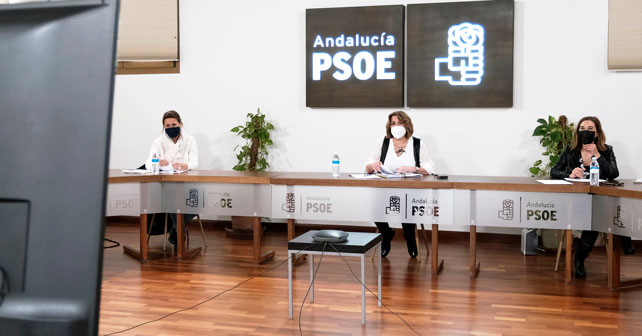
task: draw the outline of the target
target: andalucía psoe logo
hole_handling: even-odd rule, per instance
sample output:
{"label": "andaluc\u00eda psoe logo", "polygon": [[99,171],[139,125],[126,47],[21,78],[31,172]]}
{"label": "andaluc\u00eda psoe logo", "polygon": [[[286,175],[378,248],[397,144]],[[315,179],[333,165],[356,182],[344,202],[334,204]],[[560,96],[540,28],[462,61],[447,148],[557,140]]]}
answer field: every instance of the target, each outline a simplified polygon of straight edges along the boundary
{"label": "andaluc\u00eda psoe logo", "polygon": [[400,205],[401,204],[399,196],[391,196],[389,200],[389,206],[385,208],[386,215],[387,214],[389,214],[389,212],[395,212],[400,213],[401,210]]}
{"label": "andaluc\u00eda psoe logo", "polygon": [[190,207],[198,207],[199,201],[199,190],[197,189],[190,189],[189,192],[189,196],[186,200],[186,205]]}
{"label": "andaluc\u00eda psoe logo", "polygon": [[[451,86],[473,86],[481,83],[484,72],[484,51],[485,31],[482,25],[464,22],[460,24],[451,26],[448,31],[448,57],[443,57],[435,58],[435,81],[448,81]],[[441,74],[441,63],[446,63],[451,74]],[[461,75],[453,77],[453,72],[459,72]]]}
{"label": "andaluc\u00eda psoe logo", "polygon": [[504,220],[513,220],[514,214],[514,201],[512,200],[503,200],[502,205],[502,210],[498,211],[498,218],[500,218]]}
{"label": "andaluc\u00eda psoe logo", "polygon": [[621,228],[626,228],[625,224],[622,222],[621,211],[622,213],[621,206],[618,205],[617,208],[617,214],[613,221],[614,225]]}
{"label": "andaluc\u00eda psoe logo", "polygon": [[286,202],[282,204],[282,210],[286,212],[291,213],[295,212],[295,197],[294,193],[290,192],[289,192],[287,193],[286,194]]}

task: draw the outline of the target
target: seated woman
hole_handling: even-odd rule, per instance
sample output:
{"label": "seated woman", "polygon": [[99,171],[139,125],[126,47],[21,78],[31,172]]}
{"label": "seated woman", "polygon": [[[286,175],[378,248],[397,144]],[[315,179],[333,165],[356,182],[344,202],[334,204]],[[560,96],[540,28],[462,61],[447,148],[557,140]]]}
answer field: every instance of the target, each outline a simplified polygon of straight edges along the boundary
{"label": "seated woman", "polygon": [[[175,170],[182,170],[197,169],[199,164],[197,146],[195,138],[186,134],[182,130],[183,125],[180,116],[175,110],[171,110],[164,113],[162,120],[163,130],[162,134],[157,138],[153,142],[145,165],[147,169],[151,169],[152,165],[151,161],[154,156],[158,158],[161,169],[171,168]],[[170,236],[168,240],[173,244],[176,244],[176,214],[170,214],[169,216],[172,222],[172,226],[169,232]],[[195,214],[184,214],[185,224],[197,215]]]}
{"label": "seated woman", "polygon": [[[596,158],[599,165],[600,179],[614,179],[618,177],[619,173],[613,148],[605,143],[605,135],[598,117],[587,116],[581,119],[573,135],[572,143],[564,151],[556,164],[551,170],[551,177],[556,179],[571,178],[587,178],[592,158]],[[584,263],[597,239],[599,232],[593,231],[583,231],[574,261],[576,278],[586,278],[586,269]],[[621,237],[625,254],[631,254],[635,252],[630,237]]]}
{"label": "seated woman", "polygon": [[[365,166],[366,172],[370,173],[381,172],[383,165],[391,170],[399,173],[410,172],[425,175],[434,173],[435,169],[434,164],[429,155],[427,148],[421,140],[412,136],[414,128],[410,118],[404,111],[397,111],[389,114],[386,126],[386,136],[378,140]],[[388,222],[375,222],[383,237],[381,252],[382,256],[387,256],[391,247],[390,243],[395,234],[395,230],[390,228]],[[407,245],[409,255],[414,259],[418,253],[415,238],[415,230],[416,224],[402,223],[403,230]]]}

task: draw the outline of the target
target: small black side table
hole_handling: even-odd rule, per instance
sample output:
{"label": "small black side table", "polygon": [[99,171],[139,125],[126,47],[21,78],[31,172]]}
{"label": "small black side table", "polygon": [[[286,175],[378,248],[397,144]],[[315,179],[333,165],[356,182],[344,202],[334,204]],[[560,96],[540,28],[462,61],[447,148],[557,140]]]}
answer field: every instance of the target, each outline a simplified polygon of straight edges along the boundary
{"label": "small black side table", "polygon": [[[310,269],[310,302],[314,302],[314,254],[320,254],[329,255],[356,256],[361,258],[362,306],[362,324],[365,324],[365,254],[375,248],[380,248],[382,238],[380,233],[370,233],[350,232],[346,241],[341,243],[332,243],[333,247],[328,244],[323,253],[324,243],[314,242],[312,236],[317,231],[313,230],[293,239],[288,242],[288,275],[289,297],[289,318],[292,319],[293,315],[292,265],[292,260],[295,253],[308,254]],[[378,284],[378,295],[381,299],[381,253],[377,253]],[[378,306],[381,307],[381,302],[378,300]]]}

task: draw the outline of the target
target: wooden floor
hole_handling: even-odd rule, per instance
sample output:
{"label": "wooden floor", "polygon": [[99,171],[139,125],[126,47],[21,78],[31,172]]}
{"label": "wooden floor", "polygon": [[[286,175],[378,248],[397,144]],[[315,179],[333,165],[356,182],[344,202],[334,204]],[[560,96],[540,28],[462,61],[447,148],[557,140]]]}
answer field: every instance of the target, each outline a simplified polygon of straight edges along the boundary
{"label": "wooden floor", "polygon": [[[563,270],[554,273],[555,254],[522,257],[518,244],[480,242],[478,256],[482,269],[477,280],[468,277],[468,245],[465,241],[440,243],[440,257],[445,258],[444,270],[438,278],[431,275],[429,263],[408,258],[403,237],[399,234],[388,257],[383,259],[383,301],[422,335],[642,335],[642,288],[611,291],[606,288],[606,257],[603,248],[596,248],[587,262],[588,278],[568,285],[563,283]],[[105,249],[99,331],[101,335],[113,333],[194,305],[283,262],[286,254],[286,232],[265,232],[265,247],[276,250],[276,259],[263,265],[252,264],[252,242],[227,238],[223,229],[209,228],[206,232],[208,248],[205,254],[187,262],[164,259],[142,264],[123,254],[122,248]],[[296,268],[295,287],[295,319],[288,320],[287,263],[239,287],[197,307],[119,334],[124,335],[299,335],[297,313],[308,286],[308,263],[304,262]],[[360,286],[339,256],[324,257],[317,278],[315,304],[305,303],[301,320],[304,335],[414,335],[403,322],[384,308],[378,308],[374,296],[367,297],[367,324],[361,325]],[[137,227],[109,225],[105,236],[120,242],[135,245],[138,240]],[[642,255],[623,257],[623,277],[642,277]],[[376,293],[376,265],[368,259],[366,267],[367,285]],[[192,246],[202,244],[200,233],[192,227]],[[152,236],[151,247],[162,248],[162,238]],[[350,258],[350,265],[359,273],[359,258]]]}

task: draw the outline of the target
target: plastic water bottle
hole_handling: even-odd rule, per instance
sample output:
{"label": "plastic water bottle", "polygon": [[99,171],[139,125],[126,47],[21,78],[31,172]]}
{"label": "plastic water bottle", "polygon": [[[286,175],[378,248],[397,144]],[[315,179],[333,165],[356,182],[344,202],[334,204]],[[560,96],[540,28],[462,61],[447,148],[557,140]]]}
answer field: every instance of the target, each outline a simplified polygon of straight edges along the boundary
{"label": "plastic water bottle", "polygon": [[599,184],[599,165],[597,161],[597,158],[593,157],[590,166],[590,185],[593,186],[598,186]]}
{"label": "plastic water bottle", "polygon": [[332,176],[335,177],[335,178],[340,176],[340,160],[337,152],[335,152],[332,157]]}
{"label": "plastic water bottle", "polygon": [[154,154],[151,161],[152,163],[152,174],[157,175],[160,173],[159,159],[156,154]]}

